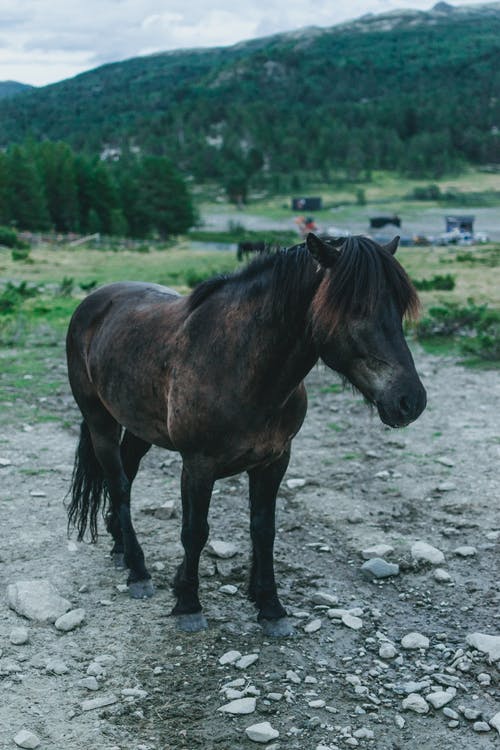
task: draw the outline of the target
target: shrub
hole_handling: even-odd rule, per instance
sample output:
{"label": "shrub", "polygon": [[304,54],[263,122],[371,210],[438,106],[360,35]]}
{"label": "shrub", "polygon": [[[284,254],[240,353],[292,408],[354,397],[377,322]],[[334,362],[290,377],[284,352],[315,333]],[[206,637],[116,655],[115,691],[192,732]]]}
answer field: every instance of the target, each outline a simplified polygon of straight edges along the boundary
{"label": "shrub", "polygon": [[416,280],[412,280],[416,289],[421,291],[438,290],[453,290],[455,287],[455,278],[449,274],[444,275],[435,275],[430,279]]}
{"label": "shrub", "polygon": [[0,294],[0,314],[7,314],[13,312],[19,307],[23,300],[38,295],[39,291],[37,287],[29,286],[26,281],[22,281],[18,285],[8,282],[4,289]]}

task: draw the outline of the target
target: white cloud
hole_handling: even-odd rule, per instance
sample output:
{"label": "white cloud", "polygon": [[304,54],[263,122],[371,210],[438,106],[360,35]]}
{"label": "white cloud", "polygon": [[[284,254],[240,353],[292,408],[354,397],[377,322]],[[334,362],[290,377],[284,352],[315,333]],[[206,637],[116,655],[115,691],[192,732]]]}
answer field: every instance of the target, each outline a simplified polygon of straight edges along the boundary
{"label": "white cloud", "polygon": [[235,4],[233,0],[168,0],[168,9],[164,0],[69,0],[0,0],[0,80],[13,79],[40,85],[67,77],[100,64],[151,52],[178,48],[228,45],[242,40],[313,25],[330,26],[369,12],[379,13],[401,8],[430,9],[434,0],[338,0],[334,3],[328,0],[255,0],[248,4]]}

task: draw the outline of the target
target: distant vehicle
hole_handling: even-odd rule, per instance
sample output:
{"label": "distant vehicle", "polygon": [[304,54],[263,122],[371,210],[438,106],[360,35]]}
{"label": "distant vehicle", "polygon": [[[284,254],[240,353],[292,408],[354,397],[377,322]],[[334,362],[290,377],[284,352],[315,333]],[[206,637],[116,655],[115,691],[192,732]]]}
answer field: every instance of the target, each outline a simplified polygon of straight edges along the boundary
{"label": "distant vehicle", "polygon": [[292,211],[314,211],[322,209],[322,197],[296,197],[292,199]]}
{"label": "distant vehicle", "polygon": [[378,229],[386,226],[387,225],[391,224],[397,227],[401,227],[401,218],[395,215],[389,216],[385,215],[381,216],[370,217],[370,227]]}

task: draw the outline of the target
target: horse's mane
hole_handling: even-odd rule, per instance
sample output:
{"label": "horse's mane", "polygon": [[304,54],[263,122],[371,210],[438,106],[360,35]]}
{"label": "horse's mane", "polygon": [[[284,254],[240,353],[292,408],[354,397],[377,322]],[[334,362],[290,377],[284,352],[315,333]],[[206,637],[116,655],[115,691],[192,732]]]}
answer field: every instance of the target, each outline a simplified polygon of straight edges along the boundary
{"label": "horse's mane", "polygon": [[[329,316],[333,324],[341,320],[371,316],[386,295],[392,297],[400,313],[411,318],[417,315],[419,308],[418,295],[406,272],[390,251],[364,236],[353,236],[343,239],[325,239],[324,241],[340,251],[331,268],[327,270],[328,280],[322,287],[315,304],[316,312]],[[194,311],[218,290],[226,286],[245,290],[246,295],[254,296],[262,291],[265,279],[271,277],[268,294],[270,312],[283,320],[290,321],[290,312],[293,319],[302,318],[311,301],[303,291],[311,289],[315,293],[325,275],[317,272],[319,268],[303,242],[288,249],[282,249],[255,259],[243,269],[231,274],[217,276],[202,283],[194,289],[189,298],[189,310]]]}
{"label": "horse's mane", "polygon": [[320,299],[316,300],[316,310],[323,306],[327,307],[334,326],[339,320],[370,317],[385,298],[392,298],[400,315],[412,319],[418,315],[420,305],[418,295],[407,273],[392,253],[387,249],[365,236],[351,236],[346,238],[340,249],[340,254],[331,271],[329,280],[321,289]]}

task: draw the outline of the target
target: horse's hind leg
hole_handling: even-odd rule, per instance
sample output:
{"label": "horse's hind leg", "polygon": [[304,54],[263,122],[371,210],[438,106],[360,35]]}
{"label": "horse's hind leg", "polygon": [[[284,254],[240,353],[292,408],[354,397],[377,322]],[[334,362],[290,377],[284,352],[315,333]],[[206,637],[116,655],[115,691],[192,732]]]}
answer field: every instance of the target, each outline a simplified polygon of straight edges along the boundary
{"label": "horse's hind leg", "polygon": [[201,462],[184,462],[181,481],[182,514],[182,526],[181,539],[185,553],[183,561],[177,571],[173,584],[173,590],[178,600],[171,613],[177,617],[177,625],[179,629],[189,632],[195,632],[207,628],[198,595],[199,580],[198,569],[201,552],[208,538],[209,528],[207,520],[209,507],[214,482],[212,470]]}
{"label": "horse's hind leg", "polygon": [[[81,408],[90,431],[94,452],[103,472],[110,499],[111,515],[118,518],[121,531],[125,565],[129,570],[128,582],[130,594],[134,598],[143,598],[152,596],[154,591],[146,565],[142,549],[138,542],[132,523],[130,509],[130,498],[131,482],[124,468],[120,444],[121,427],[99,402],[86,403]],[[139,461],[136,451],[131,451],[128,465],[132,476],[135,464]],[[130,454],[126,444],[124,451],[125,456]],[[114,542],[121,541],[118,534]],[[117,534],[118,524],[114,529]]]}
{"label": "horse's hind leg", "polygon": [[272,464],[249,471],[250,507],[250,528],[253,548],[252,563],[249,588],[249,596],[256,604],[259,610],[258,619],[266,635],[285,636],[293,634],[293,629],[286,616],[286,612],[280,602],[278,597],[274,574],[273,552],[275,533],[275,509],[277,492],[288,465],[290,454],[288,450],[282,457]]}
{"label": "horse's hind leg", "polygon": [[[128,480],[131,485],[137,473],[139,466],[141,460],[150,448],[150,444],[135,436],[128,431],[125,431],[121,444],[120,450],[122,465]],[[119,510],[120,506],[120,497],[116,503],[110,497],[110,507],[106,519],[108,532],[112,535],[114,542],[111,554],[116,568],[126,568],[124,542]]]}

